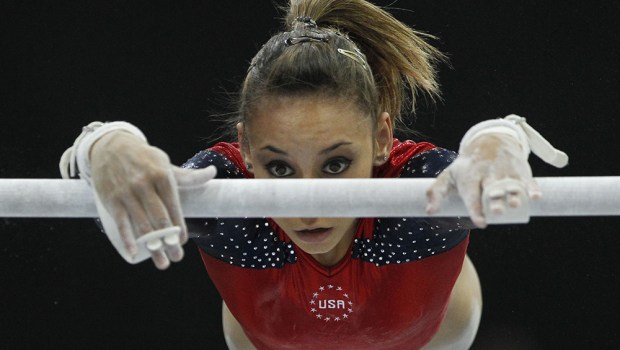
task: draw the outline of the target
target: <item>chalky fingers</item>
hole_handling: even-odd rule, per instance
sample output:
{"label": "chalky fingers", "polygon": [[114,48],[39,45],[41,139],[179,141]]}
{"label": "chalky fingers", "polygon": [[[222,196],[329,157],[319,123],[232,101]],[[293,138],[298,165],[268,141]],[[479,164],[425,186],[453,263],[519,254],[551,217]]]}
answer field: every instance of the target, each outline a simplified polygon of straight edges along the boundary
{"label": "chalky fingers", "polygon": [[483,213],[488,223],[495,224],[509,222],[529,222],[529,203],[526,194],[526,187],[523,181],[513,178],[503,178],[503,179],[491,181],[485,181],[482,197]]}
{"label": "chalky fingers", "polygon": [[427,190],[426,195],[428,203],[426,207],[426,213],[430,215],[436,213],[440,208],[443,201],[449,192],[454,186],[452,177],[450,173],[450,168],[448,168],[438,176],[432,186]]}
{"label": "chalky fingers", "polygon": [[[113,218],[112,222],[116,224],[116,229],[117,229],[124,247],[129,256],[133,258],[138,252],[138,247],[136,243],[136,237],[128,214],[125,207],[121,204],[117,204],[119,205],[114,206]],[[114,229],[111,227],[105,227],[106,221],[101,217],[101,221],[104,226],[104,229],[107,230]],[[110,216],[107,213],[106,216]]]}
{"label": "chalky fingers", "polygon": [[131,192],[123,198],[124,205],[128,210],[131,219],[133,230],[137,237],[136,241],[138,248],[147,249],[155,265],[159,269],[165,269],[171,264],[163,249],[163,245],[160,241],[158,237],[154,237],[150,234],[154,231],[148,214],[146,213],[142,204]]}
{"label": "chalky fingers", "polygon": [[[184,219],[180,208],[180,202],[177,189],[170,170],[168,176],[160,178],[156,183],[156,188],[152,188],[148,193],[143,193],[143,206],[148,209],[149,218],[153,229],[160,231],[165,229],[174,227],[174,231],[170,231],[163,237],[159,238],[162,244],[158,244],[156,248],[149,249],[154,260],[157,259],[156,266],[161,269],[169,267],[170,261],[175,262],[181,261],[184,255],[181,243],[187,241],[187,236]],[[151,244],[155,247],[155,243]]]}
{"label": "chalky fingers", "polygon": [[505,203],[506,195],[506,191],[502,188],[495,188],[487,193],[487,199],[489,203],[488,208],[489,211],[496,215],[500,215],[504,213],[506,207]]}
{"label": "chalky fingers", "polygon": [[523,188],[514,184],[507,186],[506,191],[506,201],[509,207],[512,208],[517,208],[521,206],[522,204],[522,199],[524,196],[524,192]]}
{"label": "chalky fingers", "polygon": [[177,226],[173,226],[150,232],[142,236],[137,240],[138,244],[144,245],[149,252],[156,267],[162,270],[168,268],[171,260],[184,256],[181,249],[180,251],[179,236],[181,228]]}
{"label": "chalky fingers", "polygon": [[[131,215],[136,230],[139,234],[138,242],[144,246],[149,253],[156,267],[163,270],[169,267],[171,261],[176,262],[180,261],[183,257],[183,251],[180,241],[180,236],[183,226],[173,224],[168,213],[169,211],[164,203],[155,187],[147,186],[135,186],[133,192],[136,196],[130,195],[126,196],[127,206],[132,208]],[[169,182],[170,177],[163,177],[163,180]],[[175,192],[176,188],[170,192]]]}
{"label": "chalky fingers", "polygon": [[[188,239],[187,230],[184,217],[181,206],[177,183],[175,176],[174,167],[167,172],[168,176],[167,176],[156,183],[156,190],[167,213],[172,224],[166,226],[177,226],[181,228],[179,236],[179,244],[182,244],[186,243]],[[181,246],[179,245],[180,253],[175,249],[174,252],[175,257],[171,257],[172,261],[177,261],[181,259],[183,254]]]}
{"label": "chalky fingers", "polygon": [[161,239],[156,238],[146,242],[146,247],[150,253],[153,261],[155,265],[158,269],[163,270],[168,268],[170,264],[170,260],[165,253]]}
{"label": "chalky fingers", "polygon": [[184,256],[184,251],[181,245],[180,234],[174,233],[175,234],[168,235],[163,239],[165,250],[169,258],[173,262],[177,262],[181,261]]}
{"label": "chalky fingers", "polygon": [[481,180],[474,178],[470,178],[466,181],[459,181],[457,184],[458,191],[465,205],[471,220],[478,228],[484,228],[487,226],[487,222],[483,213],[483,207],[481,199],[482,197]]}

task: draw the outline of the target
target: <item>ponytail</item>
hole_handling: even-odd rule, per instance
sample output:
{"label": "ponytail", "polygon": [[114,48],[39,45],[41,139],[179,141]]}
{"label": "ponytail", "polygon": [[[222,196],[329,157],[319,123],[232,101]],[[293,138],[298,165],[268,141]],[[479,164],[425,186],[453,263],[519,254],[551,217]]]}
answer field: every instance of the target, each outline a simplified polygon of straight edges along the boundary
{"label": "ponytail", "polygon": [[[439,85],[436,78],[436,64],[446,58],[441,52],[425,41],[435,37],[414,30],[396,19],[390,13],[365,0],[290,0],[289,6],[284,8],[287,14],[284,19],[286,32],[276,34],[260,51],[253,60],[241,94],[240,115],[242,119],[250,113],[252,102],[257,102],[256,98],[270,93],[286,94],[314,89],[318,92],[327,88],[343,97],[354,97],[363,109],[373,113],[387,111],[397,125],[404,125],[401,112],[415,111],[416,97],[421,93],[434,99],[440,96]],[[304,42],[303,44],[286,47],[291,43]]]}

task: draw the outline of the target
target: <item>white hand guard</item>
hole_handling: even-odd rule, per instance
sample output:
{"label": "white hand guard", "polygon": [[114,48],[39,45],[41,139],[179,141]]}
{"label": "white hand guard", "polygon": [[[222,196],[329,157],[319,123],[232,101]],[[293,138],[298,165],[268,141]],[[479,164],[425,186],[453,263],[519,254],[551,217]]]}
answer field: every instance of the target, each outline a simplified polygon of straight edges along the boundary
{"label": "white hand guard", "polygon": [[[170,261],[179,261],[183,255],[181,244],[185,243],[187,235],[185,226],[181,211],[177,187],[191,187],[200,186],[215,176],[216,170],[212,167],[200,170],[181,169],[171,165],[162,151],[154,151],[145,156],[143,165],[136,165],[130,160],[127,164],[138,168],[125,168],[122,160],[114,164],[119,166],[107,170],[111,174],[101,176],[99,181],[104,180],[106,184],[96,187],[91,176],[90,151],[92,145],[103,136],[111,132],[120,130],[133,134],[146,143],[146,139],[139,129],[127,122],[116,122],[108,123],[94,122],[84,128],[82,133],[75,142],[63,155],[60,162],[60,168],[63,178],[75,177],[77,171],[76,164],[79,169],[79,174],[93,189],[96,206],[106,235],[120,255],[128,262],[137,263],[152,257],[158,268],[166,268]],[[142,206],[140,199],[136,199],[130,186],[131,181],[128,177],[141,170],[141,166],[152,165],[154,160],[158,161],[156,166],[166,172],[165,180],[155,183],[160,192],[154,195],[162,196],[160,203],[165,204],[168,214],[162,214],[162,207]],[[150,231],[140,233],[139,224],[131,214],[135,214],[137,210],[147,216],[157,212],[160,216],[154,219],[158,224],[165,220],[167,224],[157,229],[155,224]],[[132,199],[132,205],[126,206],[110,198],[118,198],[102,191],[113,191],[121,189],[120,197]],[[117,182],[112,178],[118,174]],[[145,179],[146,182],[157,180]],[[112,216],[109,210],[115,211]],[[104,205],[104,197],[108,206]]]}
{"label": "white hand guard", "polygon": [[91,185],[91,170],[89,152],[92,145],[103,136],[113,131],[121,130],[131,133],[146,142],[146,138],[140,130],[132,124],[123,121],[106,123],[95,121],[84,127],[81,134],[76,139],[73,145],[66,150],[63,154],[60,161],[59,166],[62,178],[67,179],[76,177],[77,167],[80,171],[79,176]]}
{"label": "white hand guard", "polygon": [[[479,227],[484,227],[490,223],[523,222],[529,222],[529,198],[536,199],[540,197],[541,193],[533,179],[530,166],[527,161],[530,150],[546,162],[557,167],[563,167],[569,162],[566,154],[556,149],[537,132],[526,123],[525,119],[515,115],[510,115],[503,119],[484,121],[472,127],[464,136],[460,144],[459,157],[438,178],[428,192],[429,204],[426,210],[432,214],[438,210],[442,201],[451,189],[457,189],[465,204],[473,222]],[[484,136],[493,136],[490,138],[480,138]]]}

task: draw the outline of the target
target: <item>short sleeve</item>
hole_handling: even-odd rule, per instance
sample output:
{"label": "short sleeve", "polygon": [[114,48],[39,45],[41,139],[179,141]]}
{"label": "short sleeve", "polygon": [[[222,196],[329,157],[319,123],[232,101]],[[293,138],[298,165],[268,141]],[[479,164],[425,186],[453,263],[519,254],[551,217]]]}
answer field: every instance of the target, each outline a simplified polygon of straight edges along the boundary
{"label": "short sleeve", "polygon": [[[375,220],[372,238],[359,239],[354,242],[353,256],[375,264],[379,266],[391,264],[407,263],[412,261],[424,259],[451,250],[468,237],[469,229],[474,227],[469,219],[460,217],[448,218],[423,218],[419,217],[395,218],[379,218]],[[412,156],[404,165],[400,173],[400,178],[435,178],[456,159],[457,153],[441,148],[434,148]]]}
{"label": "short sleeve", "polygon": [[199,152],[182,165],[183,168],[194,169],[198,169],[205,168],[212,165],[216,167],[217,171],[216,178],[243,178],[245,177],[239,167],[224,155],[214,150],[209,149]]}

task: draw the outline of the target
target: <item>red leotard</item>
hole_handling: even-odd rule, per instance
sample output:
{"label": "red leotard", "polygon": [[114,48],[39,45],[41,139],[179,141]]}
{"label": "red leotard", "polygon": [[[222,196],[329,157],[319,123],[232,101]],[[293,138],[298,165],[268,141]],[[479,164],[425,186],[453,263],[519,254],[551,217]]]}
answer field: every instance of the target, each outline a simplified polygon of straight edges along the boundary
{"label": "red leotard", "polygon": [[[348,255],[334,267],[323,267],[309,255],[297,248],[286,235],[271,219],[229,219],[209,220],[196,240],[209,275],[232,313],[242,326],[252,343],[259,349],[418,349],[428,342],[437,331],[445,314],[451,291],[460,272],[468,242],[469,221],[460,219],[404,218],[361,219]],[[455,158],[455,154],[427,143],[402,142],[395,140],[389,162],[374,171],[374,177],[435,177]],[[252,177],[245,168],[236,144],[220,143],[211,149],[197,154],[184,166],[197,168],[215,164],[221,177]]]}

